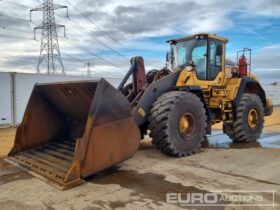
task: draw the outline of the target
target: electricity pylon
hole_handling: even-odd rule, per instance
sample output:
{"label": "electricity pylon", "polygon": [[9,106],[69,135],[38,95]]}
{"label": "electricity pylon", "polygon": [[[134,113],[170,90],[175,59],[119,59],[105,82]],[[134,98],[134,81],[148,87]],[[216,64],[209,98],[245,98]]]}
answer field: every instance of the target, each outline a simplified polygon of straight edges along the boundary
{"label": "electricity pylon", "polygon": [[90,77],[91,75],[91,63],[89,62],[87,62],[85,68],[86,66],[87,76]]}
{"label": "electricity pylon", "polygon": [[[37,11],[43,11],[43,20],[42,24],[34,28],[34,39],[36,39],[36,30],[41,29],[42,31],[41,36],[41,40],[40,53],[37,68],[37,73],[41,73],[40,68],[41,65],[44,60],[46,61],[47,74],[55,74],[59,73],[64,74],[64,68],[62,60],[58,41],[57,32],[56,28],[64,28],[64,37],[65,35],[65,25],[55,24],[55,16],[54,11],[58,9],[67,8],[67,19],[68,17],[68,7],[66,6],[55,4],[54,5],[53,0],[43,0],[43,4],[40,5],[30,10],[30,22],[31,20],[31,16],[32,12]],[[58,64],[59,68],[56,68]],[[59,69],[60,68],[60,72]]]}

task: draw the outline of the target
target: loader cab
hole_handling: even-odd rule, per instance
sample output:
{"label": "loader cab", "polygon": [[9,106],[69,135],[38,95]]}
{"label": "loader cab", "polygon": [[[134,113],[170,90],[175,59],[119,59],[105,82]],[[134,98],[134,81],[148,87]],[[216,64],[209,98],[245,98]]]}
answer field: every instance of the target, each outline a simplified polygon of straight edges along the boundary
{"label": "loader cab", "polygon": [[225,45],[227,41],[226,39],[219,37],[215,35],[203,34],[198,34],[196,35],[167,41],[171,44],[170,63],[173,71],[184,68],[190,71],[195,71],[198,80],[211,81],[215,80],[220,71],[224,71],[225,59]]}

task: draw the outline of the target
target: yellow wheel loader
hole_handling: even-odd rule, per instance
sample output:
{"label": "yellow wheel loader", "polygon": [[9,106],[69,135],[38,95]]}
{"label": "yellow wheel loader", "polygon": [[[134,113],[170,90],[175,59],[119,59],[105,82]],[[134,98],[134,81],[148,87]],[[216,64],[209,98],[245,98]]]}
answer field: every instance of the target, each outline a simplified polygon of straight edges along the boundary
{"label": "yellow wheel loader", "polygon": [[[209,34],[199,34],[182,38],[169,40],[171,51],[166,58],[171,66],[172,71],[166,68],[159,70],[152,70],[145,74],[143,57],[136,57],[131,59],[131,67],[119,86],[117,90],[105,80],[44,84],[36,84],[32,93],[21,124],[17,130],[14,146],[8,156],[8,161],[34,172],[38,175],[59,187],[65,189],[82,183],[84,178],[117,164],[132,157],[138,148],[141,137],[148,129],[151,131],[152,143],[164,153],[172,156],[181,157],[194,154],[199,148],[206,134],[211,134],[211,126],[216,123],[223,122],[223,130],[234,142],[250,142],[255,141],[259,138],[263,128],[264,116],[272,115],[272,101],[266,98],[265,92],[257,80],[249,70],[250,65],[245,55],[250,49],[245,49],[241,52],[241,56],[236,64],[227,62],[225,55],[227,39]],[[132,83],[128,82],[131,75]]]}

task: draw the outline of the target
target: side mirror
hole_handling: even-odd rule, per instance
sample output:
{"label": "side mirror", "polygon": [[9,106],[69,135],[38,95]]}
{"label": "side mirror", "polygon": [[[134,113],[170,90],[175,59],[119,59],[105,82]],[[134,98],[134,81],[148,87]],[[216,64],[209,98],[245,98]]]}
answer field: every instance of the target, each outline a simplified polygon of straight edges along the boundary
{"label": "side mirror", "polygon": [[216,56],[221,56],[223,52],[223,48],[222,45],[216,45]]}

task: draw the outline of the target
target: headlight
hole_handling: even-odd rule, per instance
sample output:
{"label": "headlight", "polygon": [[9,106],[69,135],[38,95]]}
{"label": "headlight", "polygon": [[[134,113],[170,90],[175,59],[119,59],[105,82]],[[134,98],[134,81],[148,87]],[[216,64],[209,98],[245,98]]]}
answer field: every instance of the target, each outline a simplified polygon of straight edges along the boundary
{"label": "headlight", "polygon": [[186,70],[191,71],[193,70],[193,66],[188,66],[187,65]]}

